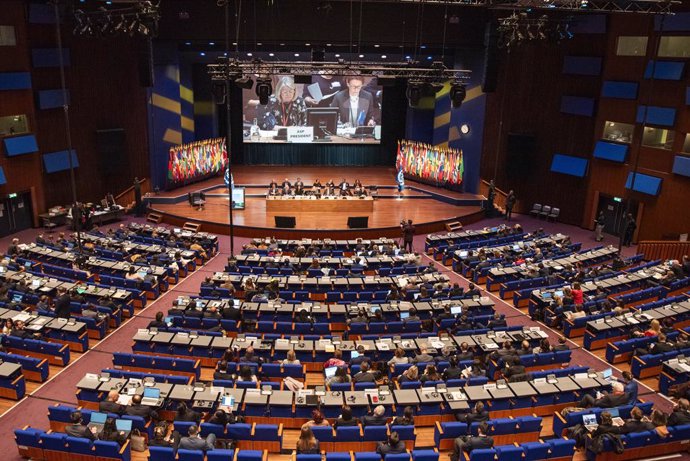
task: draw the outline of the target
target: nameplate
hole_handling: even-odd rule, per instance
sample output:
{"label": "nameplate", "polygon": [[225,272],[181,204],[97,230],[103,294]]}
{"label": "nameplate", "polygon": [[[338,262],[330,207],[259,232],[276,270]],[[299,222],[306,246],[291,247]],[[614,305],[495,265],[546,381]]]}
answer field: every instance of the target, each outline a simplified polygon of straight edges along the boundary
{"label": "nameplate", "polygon": [[314,134],[313,127],[305,126],[295,126],[293,127],[287,127],[287,142],[294,143],[312,143],[314,138]]}

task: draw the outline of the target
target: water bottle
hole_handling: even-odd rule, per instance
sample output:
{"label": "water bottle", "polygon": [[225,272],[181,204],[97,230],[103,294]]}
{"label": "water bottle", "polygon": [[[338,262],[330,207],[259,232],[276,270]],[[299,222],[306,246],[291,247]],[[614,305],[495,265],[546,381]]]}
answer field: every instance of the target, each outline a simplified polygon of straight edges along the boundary
{"label": "water bottle", "polygon": [[257,118],[254,118],[253,121],[250,131],[251,131],[251,135],[254,140],[258,140],[259,136],[259,129],[258,122]]}

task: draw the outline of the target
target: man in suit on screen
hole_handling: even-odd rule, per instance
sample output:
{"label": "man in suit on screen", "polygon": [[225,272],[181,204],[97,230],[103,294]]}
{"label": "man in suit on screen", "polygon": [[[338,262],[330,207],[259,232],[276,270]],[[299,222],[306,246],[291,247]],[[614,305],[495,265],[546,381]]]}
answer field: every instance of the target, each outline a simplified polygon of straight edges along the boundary
{"label": "man in suit on screen", "polygon": [[363,83],[363,78],[358,76],[352,76],[347,79],[347,89],[337,92],[330,106],[339,108],[339,119],[341,123],[348,124],[352,127],[363,126],[376,126],[378,117],[373,96],[366,91],[362,90]]}

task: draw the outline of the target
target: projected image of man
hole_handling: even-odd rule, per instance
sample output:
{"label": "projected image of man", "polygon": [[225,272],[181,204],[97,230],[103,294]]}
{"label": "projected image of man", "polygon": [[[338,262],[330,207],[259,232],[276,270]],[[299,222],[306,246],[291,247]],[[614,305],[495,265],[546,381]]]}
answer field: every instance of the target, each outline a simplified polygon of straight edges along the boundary
{"label": "projected image of man", "polygon": [[348,78],[346,83],[347,89],[338,92],[330,106],[339,108],[339,115],[340,123],[348,125],[352,127],[363,126],[376,126],[378,117],[373,96],[368,92],[362,89],[364,82],[363,78],[358,76]]}

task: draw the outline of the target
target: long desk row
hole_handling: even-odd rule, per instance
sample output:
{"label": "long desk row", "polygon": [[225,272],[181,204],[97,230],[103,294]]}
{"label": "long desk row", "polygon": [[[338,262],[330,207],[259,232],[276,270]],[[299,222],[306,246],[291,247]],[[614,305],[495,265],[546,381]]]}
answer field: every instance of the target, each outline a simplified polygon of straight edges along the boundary
{"label": "long desk row", "polygon": [[[490,257],[497,252],[501,254],[517,254],[546,246],[558,245],[569,237],[559,233],[544,237],[528,240],[515,241],[508,244],[482,247],[472,250],[474,255],[483,250]],[[470,250],[456,250],[452,252],[453,260],[454,271],[458,264],[463,263],[469,256]]]}
{"label": "long desk row", "polygon": [[449,243],[451,241],[455,243],[486,239],[497,236],[506,229],[502,225],[490,228],[485,228],[477,230],[468,230],[460,232],[453,232],[441,234],[434,234],[428,235],[425,241],[425,251],[428,253],[433,247]]}
{"label": "long desk row", "polygon": [[24,322],[26,330],[31,333],[40,333],[48,340],[68,345],[71,350],[82,352],[88,349],[88,340],[87,325],[83,322],[51,317],[22,311],[0,308],[0,321],[4,323],[6,319],[10,319]]}
{"label": "long desk row", "polygon": [[[382,237],[377,239],[361,239],[343,240],[321,239],[287,239],[255,238],[250,242],[257,247],[278,248],[282,250],[291,252],[300,247],[308,248],[312,247],[327,250],[355,251],[358,247],[381,246],[394,246],[398,244],[396,240]],[[261,248],[253,249],[245,249],[243,253],[249,252],[261,254],[263,250]]]}
{"label": "long desk row", "polygon": [[124,255],[135,254],[145,254],[151,256],[165,253],[169,256],[174,256],[178,251],[183,259],[195,259],[196,255],[194,251],[156,244],[150,244],[132,241],[125,239],[118,239],[101,236],[88,233],[83,233],[81,237],[83,241],[90,242],[105,248],[114,248],[120,250]]}
{"label": "long desk row", "polygon": [[[316,261],[322,266],[331,267],[350,267],[355,264],[355,256],[330,256],[308,257],[280,256],[273,256],[254,254],[242,254],[233,256],[238,266],[244,265],[253,267],[264,266],[274,263],[285,263],[296,269],[306,269]],[[413,254],[405,254],[401,252],[399,254],[387,255],[359,256],[361,263],[366,264],[367,270],[372,270],[381,267],[395,267],[407,264],[415,264],[417,257]]]}
{"label": "long desk row", "polygon": [[416,412],[421,415],[454,413],[469,410],[476,402],[483,401],[494,418],[502,411],[521,410],[516,412],[527,414],[532,411],[542,414],[544,409],[535,409],[541,406],[552,406],[556,399],[561,403],[572,403],[584,393],[591,393],[610,388],[610,382],[597,373],[579,373],[572,376],[551,377],[500,385],[495,383],[451,388],[440,385],[418,389],[391,389],[387,386],[359,391],[334,391],[307,389],[296,392],[265,387],[253,389],[233,388],[206,385],[199,383],[189,385],[173,384],[149,381],[142,386],[141,380],[106,377],[94,374],[88,374],[78,382],[80,404],[84,402],[98,402],[103,395],[114,388],[121,393],[123,402],[130,399],[132,395],[142,394],[145,388],[154,387],[160,390],[160,398],[156,406],[165,409],[174,409],[175,404],[181,402],[191,402],[194,408],[209,411],[219,406],[229,407],[248,416],[265,416],[268,410],[271,418],[308,418],[315,407],[321,407],[327,417],[337,416],[345,403],[353,408],[353,413],[360,416],[368,411],[371,406],[382,405],[389,409],[389,414],[401,414],[405,406],[416,406]]}

